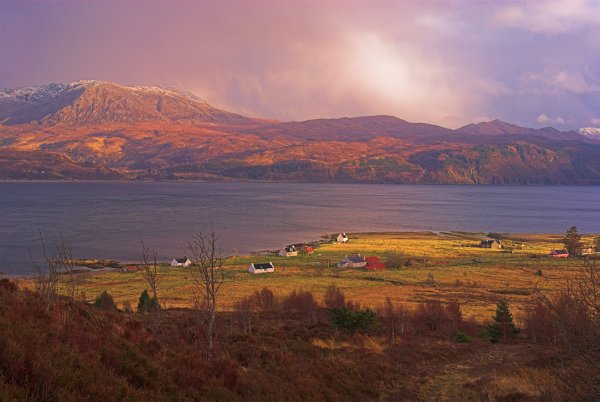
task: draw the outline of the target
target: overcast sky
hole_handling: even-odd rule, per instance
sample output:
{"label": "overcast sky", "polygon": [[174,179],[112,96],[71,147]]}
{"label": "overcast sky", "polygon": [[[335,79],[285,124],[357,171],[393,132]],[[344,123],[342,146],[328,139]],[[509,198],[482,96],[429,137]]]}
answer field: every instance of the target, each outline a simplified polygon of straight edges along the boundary
{"label": "overcast sky", "polygon": [[600,0],[528,1],[513,2],[473,0],[423,1],[294,1],[154,1],[43,1],[33,2],[0,0],[0,87],[13,87],[89,79],[105,80],[127,85],[159,85],[189,90],[210,103],[243,114],[287,120],[381,114],[394,115],[407,120],[429,122],[453,128],[471,122],[497,118],[529,127],[554,126],[561,129],[600,125]]}

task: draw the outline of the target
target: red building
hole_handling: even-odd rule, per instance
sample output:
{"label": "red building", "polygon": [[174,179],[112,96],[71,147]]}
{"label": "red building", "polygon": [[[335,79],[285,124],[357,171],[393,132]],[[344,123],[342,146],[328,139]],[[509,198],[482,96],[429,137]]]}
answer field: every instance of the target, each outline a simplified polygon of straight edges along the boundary
{"label": "red building", "polygon": [[376,256],[371,256],[369,257],[365,257],[365,262],[366,260],[367,264],[365,268],[368,270],[385,270],[386,268],[385,263],[380,261],[378,257]]}

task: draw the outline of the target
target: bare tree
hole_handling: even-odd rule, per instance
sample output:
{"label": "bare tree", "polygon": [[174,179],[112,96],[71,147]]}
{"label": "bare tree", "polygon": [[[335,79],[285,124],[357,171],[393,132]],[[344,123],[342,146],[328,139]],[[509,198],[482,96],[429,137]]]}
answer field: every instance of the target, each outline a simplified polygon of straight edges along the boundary
{"label": "bare tree", "polygon": [[212,226],[209,232],[198,232],[188,244],[189,249],[193,259],[190,268],[191,278],[197,292],[195,296],[195,303],[201,314],[202,324],[207,341],[207,355],[209,359],[212,354],[217,303],[217,295],[225,279],[224,263],[226,259],[222,252],[221,243]]}
{"label": "bare tree", "polygon": [[157,289],[161,279],[157,261],[158,255],[157,251],[153,249],[151,250],[141,241],[142,256],[143,270],[143,274],[144,278],[148,284],[152,292],[153,297],[157,312],[161,307],[159,302]]}
{"label": "bare tree", "polygon": [[64,274],[68,275],[68,279],[66,282],[67,295],[74,299],[79,296],[76,277],[74,270],[75,266],[75,261],[73,257],[70,238],[59,232],[59,236],[55,244],[55,248],[60,269]]}
{"label": "bare tree", "polygon": [[[585,260],[581,267],[576,268],[574,274],[568,278],[556,294],[539,292],[539,304],[536,311],[530,312],[528,322],[530,335],[536,336],[538,341],[556,342],[561,346],[565,356],[562,369],[557,371],[558,376],[570,390],[583,400],[595,400],[600,392],[600,268],[595,260]],[[536,332],[536,321],[543,323],[544,336],[541,340]]]}
{"label": "bare tree", "polygon": [[74,262],[70,240],[62,234],[59,234],[59,238],[51,245],[48,244],[47,236],[40,231],[39,232],[42,250],[43,263],[40,263],[32,258],[32,266],[36,272],[36,288],[43,298],[47,308],[48,308],[57,300],[59,291],[60,276],[63,272],[69,275],[69,279],[66,284],[67,294],[72,297],[77,296],[76,281],[74,273]]}

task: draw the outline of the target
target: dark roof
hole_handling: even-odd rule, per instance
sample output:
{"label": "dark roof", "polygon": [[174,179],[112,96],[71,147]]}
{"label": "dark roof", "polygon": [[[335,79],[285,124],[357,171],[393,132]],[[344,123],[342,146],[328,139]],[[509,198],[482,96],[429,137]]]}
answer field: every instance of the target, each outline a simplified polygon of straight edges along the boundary
{"label": "dark roof", "polygon": [[553,250],[553,253],[556,254],[568,254],[568,251],[564,249],[560,249],[562,250]]}
{"label": "dark roof", "polygon": [[185,256],[182,258],[176,258],[176,260],[178,263],[182,263],[182,264],[187,262],[188,260],[189,259]]}
{"label": "dark roof", "polygon": [[254,268],[256,269],[265,270],[270,268],[274,268],[273,264],[271,263],[253,263]]}
{"label": "dark roof", "polygon": [[356,255],[351,255],[347,257],[347,259],[354,263],[360,263],[365,262],[365,259],[363,257]]}
{"label": "dark roof", "polygon": [[491,244],[495,242],[501,243],[500,242],[500,240],[492,239],[485,239],[487,240],[482,240],[481,243]]}

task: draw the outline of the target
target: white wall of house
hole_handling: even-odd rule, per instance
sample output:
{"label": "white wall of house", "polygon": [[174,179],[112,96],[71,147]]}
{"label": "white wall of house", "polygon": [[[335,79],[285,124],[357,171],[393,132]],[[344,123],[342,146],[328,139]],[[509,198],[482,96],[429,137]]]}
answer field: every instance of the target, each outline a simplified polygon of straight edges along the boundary
{"label": "white wall of house", "polygon": [[249,268],[248,271],[251,273],[256,274],[265,273],[274,272],[274,267],[271,263],[271,267],[270,267],[266,269],[256,269],[254,265],[254,263],[252,263]]}

